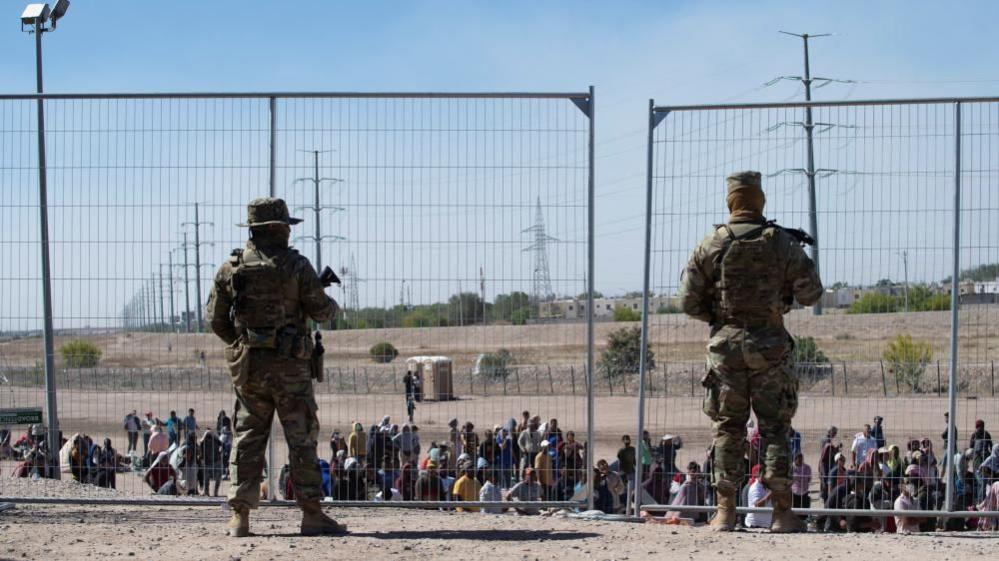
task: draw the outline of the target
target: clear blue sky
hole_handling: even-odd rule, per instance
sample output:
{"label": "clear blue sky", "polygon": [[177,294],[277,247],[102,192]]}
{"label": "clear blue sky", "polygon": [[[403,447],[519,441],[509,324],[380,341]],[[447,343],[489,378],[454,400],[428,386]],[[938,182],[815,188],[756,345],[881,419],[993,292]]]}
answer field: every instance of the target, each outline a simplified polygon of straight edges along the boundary
{"label": "clear blue sky", "polygon": [[[821,99],[999,94],[998,47],[993,37],[999,4],[986,1],[951,4],[906,1],[608,2],[577,1],[449,2],[272,2],[250,1],[184,2],[94,1],[76,0],[57,31],[45,37],[45,79],[48,92],[260,91],[581,91],[592,84],[597,90],[597,289],[611,294],[640,289],[646,106],[649,97],[660,103],[781,100],[795,97],[798,86],[786,81],[765,89],[759,86],[775,76],[801,74],[800,42],[776,31],[836,33],[813,43],[813,74],[858,80],[856,85],[832,85],[815,93]],[[33,39],[19,30],[17,18],[24,2],[4,1],[8,24],[0,39],[0,91],[14,93],[34,91]]]}

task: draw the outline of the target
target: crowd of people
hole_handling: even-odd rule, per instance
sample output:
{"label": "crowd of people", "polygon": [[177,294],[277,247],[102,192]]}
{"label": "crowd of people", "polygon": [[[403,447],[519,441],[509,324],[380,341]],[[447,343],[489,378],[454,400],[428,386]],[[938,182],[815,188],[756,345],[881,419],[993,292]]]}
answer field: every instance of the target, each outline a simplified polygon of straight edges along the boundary
{"label": "crowd of people", "polygon": [[[444,437],[424,444],[417,424],[394,424],[388,415],[367,427],[356,421],[347,433],[334,429],[329,438],[329,459],[319,459],[324,494],[332,500],[506,502],[512,505],[482,508],[483,512],[539,513],[535,506],[518,507],[515,503],[582,500],[591,484],[596,508],[606,513],[622,513],[638,462],[642,463],[642,504],[674,505],[666,519],[703,523],[708,514],[687,512],[682,507],[714,505],[712,451],[709,446],[702,461],[689,461],[681,471],[676,462],[682,438],[668,433],[654,443],[646,430],[636,447],[626,434],[614,459],[599,458],[592,469],[586,469],[586,445],[570,430],[562,431],[557,418],[544,419],[525,410],[519,420],[513,418],[479,431],[472,422],[451,419]],[[835,425],[820,439],[816,474],[805,460],[800,432],[791,430],[793,507],[807,508],[813,505],[813,483],[818,483],[818,504],[826,508],[863,511],[892,509],[932,511],[944,508],[948,484],[953,486],[952,510],[999,512],[999,446],[979,419],[968,441],[961,441],[955,427],[947,427],[940,436],[946,451],[949,430],[953,430],[958,452],[950,460],[956,468],[951,481],[946,481],[947,456],[939,457],[929,436],[894,444],[886,435],[883,417],[877,416],[844,444]],[[123,419],[127,450],[120,452],[106,436],[100,443],[84,433],[63,438],[57,457],[50,454],[44,427],[34,425],[13,443],[10,430],[0,431],[0,457],[17,460],[12,477],[51,477],[56,468],[68,479],[114,489],[120,472],[138,472],[153,493],[168,495],[218,495],[221,481],[228,479],[233,436],[232,419],[222,410],[211,427],[201,427],[192,408],[182,419],[172,410],[164,421],[147,411],[142,417],[132,410]],[[930,531],[936,529],[998,529],[995,518],[882,517],[860,512],[853,516],[815,516],[810,522],[819,531]],[[740,506],[770,506],[770,497],[760,475],[765,446],[751,420],[745,458],[747,476],[740,491]],[[767,528],[770,523],[767,513],[755,513],[739,518],[745,528]],[[279,477],[280,493],[289,500],[294,494],[287,464]],[[476,512],[480,509],[455,505],[456,510]]]}

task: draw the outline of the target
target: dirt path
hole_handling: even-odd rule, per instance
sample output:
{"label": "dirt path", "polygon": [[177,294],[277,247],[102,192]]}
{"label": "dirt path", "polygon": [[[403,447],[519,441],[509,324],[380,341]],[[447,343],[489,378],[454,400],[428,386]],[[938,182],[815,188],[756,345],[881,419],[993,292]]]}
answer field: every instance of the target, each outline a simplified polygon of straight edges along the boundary
{"label": "dirt path", "polygon": [[609,559],[626,560],[671,558],[744,560],[757,559],[856,559],[858,552],[869,551],[884,559],[904,558],[909,561],[994,558],[996,535],[979,533],[910,535],[827,535],[815,534],[780,536],[751,532],[717,535],[704,528],[680,528],[649,524],[585,521],[543,517],[496,516],[387,509],[334,509],[329,512],[350,527],[350,536],[331,538],[303,538],[297,535],[298,512],[294,509],[274,508],[256,512],[251,523],[256,536],[238,540],[223,537],[225,515],[215,508],[23,506],[0,515],[0,559],[75,559],[121,557],[162,561],[198,559],[257,560],[327,558],[333,556],[352,559]]}

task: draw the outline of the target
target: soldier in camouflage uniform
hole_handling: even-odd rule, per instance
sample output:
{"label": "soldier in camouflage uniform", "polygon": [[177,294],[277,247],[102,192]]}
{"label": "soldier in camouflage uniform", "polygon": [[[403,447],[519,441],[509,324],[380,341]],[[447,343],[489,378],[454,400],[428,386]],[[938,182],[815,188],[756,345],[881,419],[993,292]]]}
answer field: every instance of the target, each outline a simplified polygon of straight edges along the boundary
{"label": "soldier in camouflage uniform", "polygon": [[824,291],[814,265],[802,249],[802,242],[811,241],[803,232],[785,229],[763,218],[765,200],[759,171],[738,172],[727,177],[727,203],[731,214],[728,223],[718,226],[695,248],[682,277],[680,292],[682,309],[687,315],[711,324],[708,352],[709,371],[702,383],[706,390],[704,410],[714,423],[714,476],[719,508],[710,525],[717,531],[732,531],[735,523],[735,496],[743,478],[746,430],[751,408],[758,418],[765,468],[762,480],[769,490],[775,508],[771,532],[804,531],[804,524],[791,513],[791,462],[788,430],[798,404],[797,385],[790,360],[794,342],[782,323],[794,300],[805,306],[814,304]]}
{"label": "soldier in camouflage uniform", "polygon": [[234,512],[227,533],[235,538],[249,535],[248,513],[258,507],[267,443],[275,411],[283,426],[289,449],[291,476],[296,499],[304,514],[300,530],[303,535],[340,533],[344,529],[324,514],[320,506],[322,480],[317,461],[317,438],[319,426],[310,370],[313,343],[306,323],[308,319],[323,323],[333,317],[338,309],[336,303],[326,295],[317,274],[307,259],[289,246],[290,226],[302,220],[290,217],[285,201],[273,198],[261,198],[249,202],[247,224],[251,233],[244,249],[236,249],[217,272],[207,307],[206,315],[213,332],[227,344],[225,354],[236,395],[234,422],[235,439],[231,467],[233,478],[227,499]]}

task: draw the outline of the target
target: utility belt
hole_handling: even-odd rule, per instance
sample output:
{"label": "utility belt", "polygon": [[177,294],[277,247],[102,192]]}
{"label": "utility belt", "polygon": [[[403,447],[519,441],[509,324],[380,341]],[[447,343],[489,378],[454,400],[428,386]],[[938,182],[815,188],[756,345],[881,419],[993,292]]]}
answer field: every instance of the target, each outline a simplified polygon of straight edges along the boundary
{"label": "utility belt", "polygon": [[268,349],[275,350],[279,355],[303,360],[311,358],[313,351],[313,342],[309,333],[294,326],[290,325],[279,328],[244,328],[242,335],[242,340],[245,346],[250,349]]}
{"label": "utility belt", "polygon": [[783,327],[783,318],[751,318],[729,317],[723,317],[718,320],[717,327],[729,326],[741,328],[760,328]]}

